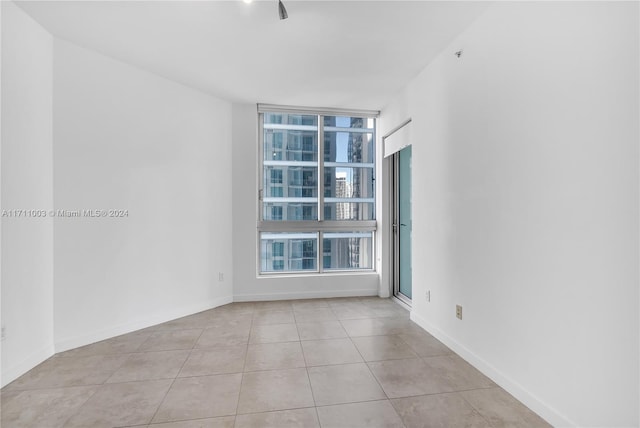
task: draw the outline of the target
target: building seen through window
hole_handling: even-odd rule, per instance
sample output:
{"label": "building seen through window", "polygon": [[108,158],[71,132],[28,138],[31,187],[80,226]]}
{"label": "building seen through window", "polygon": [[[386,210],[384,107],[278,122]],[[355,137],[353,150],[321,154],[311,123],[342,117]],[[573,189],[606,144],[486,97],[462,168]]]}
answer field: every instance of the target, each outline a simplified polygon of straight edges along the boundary
{"label": "building seen through window", "polygon": [[[283,272],[373,269],[373,243],[375,212],[375,117],[334,116],[272,112],[265,112],[261,114],[262,178],[262,191],[260,227],[260,272]],[[345,230],[345,225],[353,224],[352,230]],[[273,222],[279,222],[276,228]]]}

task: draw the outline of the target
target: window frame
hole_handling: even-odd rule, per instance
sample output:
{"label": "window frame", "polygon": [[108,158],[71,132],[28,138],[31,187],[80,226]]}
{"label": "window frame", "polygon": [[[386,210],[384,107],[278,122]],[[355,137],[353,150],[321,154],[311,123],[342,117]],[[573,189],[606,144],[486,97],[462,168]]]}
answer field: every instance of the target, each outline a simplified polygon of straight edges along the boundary
{"label": "window frame", "polygon": [[[256,269],[258,277],[304,275],[356,274],[376,271],[376,259],[377,221],[375,217],[377,203],[376,178],[377,169],[378,127],[379,111],[363,110],[320,109],[258,104],[258,150],[257,211]],[[265,195],[264,134],[264,113],[311,115],[317,116],[317,171],[316,178],[317,220],[264,220],[264,199]],[[373,133],[372,142],[374,151],[372,173],[374,220],[325,220],[325,167],[324,116],[333,116],[370,118],[375,120],[372,132],[367,128],[360,131],[356,128],[351,128],[349,132]],[[315,270],[297,270],[261,271],[261,233],[277,233],[301,233],[312,232],[317,234]],[[364,232],[371,233],[371,268],[335,269],[324,268],[323,234],[334,232]],[[310,125],[291,124],[297,128],[306,128]],[[331,127],[331,131],[338,131],[343,128]],[[283,175],[283,186],[287,184]]]}

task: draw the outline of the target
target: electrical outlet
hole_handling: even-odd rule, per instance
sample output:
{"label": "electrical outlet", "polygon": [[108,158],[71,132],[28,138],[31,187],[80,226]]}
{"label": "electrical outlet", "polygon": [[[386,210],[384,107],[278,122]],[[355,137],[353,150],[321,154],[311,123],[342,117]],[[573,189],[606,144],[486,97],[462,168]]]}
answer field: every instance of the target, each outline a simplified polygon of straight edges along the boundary
{"label": "electrical outlet", "polygon": [[456,305],[456,317],[461,320],[462,320],[462,306],[460,305]]}
{"label": "electrical outlet", "polygon": [[224,280],[224,274],[223,272],[219,272],[218,277],[219,282],[223,282]]}
{"label": "electrical outlet", "polygon": [[1,340],[4,341],[6,337],[6,328],[5,326],[1,326],[1,330],[0,337],[1,335]]}
{"label": "electrical outlet", "polygon": [[430,290],[427,290],[426,293],[426,301],[429,302],[430,302],[431,298],[430,294]]}

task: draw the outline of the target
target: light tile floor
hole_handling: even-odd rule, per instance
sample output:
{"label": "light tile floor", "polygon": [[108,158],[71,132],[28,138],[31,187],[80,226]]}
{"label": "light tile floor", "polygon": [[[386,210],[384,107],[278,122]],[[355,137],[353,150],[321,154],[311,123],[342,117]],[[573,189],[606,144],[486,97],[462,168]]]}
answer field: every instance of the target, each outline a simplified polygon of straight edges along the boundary
{"label": "light tile floor", "polygon": [[429,334],[410,321],[406,310],[389,299],[367,298],[341,298],[273,302],[235,303],[55,355],[1,390],[1,424],[3,428],[26,427],[44,428],[65,427],[146,427],[161,428],[270,427],[545,427],[549,425]]}

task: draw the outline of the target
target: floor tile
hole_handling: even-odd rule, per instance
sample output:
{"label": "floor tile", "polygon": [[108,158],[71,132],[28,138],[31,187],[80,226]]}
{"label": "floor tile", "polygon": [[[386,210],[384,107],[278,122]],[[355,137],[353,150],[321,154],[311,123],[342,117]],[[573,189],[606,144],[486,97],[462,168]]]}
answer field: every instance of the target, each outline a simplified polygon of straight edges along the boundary
{"label": "floor tile", "polygon": [[163,422],[234,415],[236,411],[238,400],[242,374],[230,374],[184,378],[178,378],[174,382],[153,419],[154,422]]}
{"label": "floor tile", "polygon": [[321,425],[324,428],[346,427],[359,428],[386,427],[384,428],[405,428],[402,421],[391,404],[387,399],[382,401],[373,401],[329,406],[325,407],[318,407],[317,410]]}
{"label": "floor tile", "polygon": [[393,299],[391,298],[380,298],[373,296],[371,297],[366,297],[360,298],[360,303],[372,308],[377,308],[381,309],[388,308],[400,308],[406,311],[407,310]]}
{"label": "floor tile", "polygon": [[226,416],[228,417],[209,418],[183,421],[159,423],[157,424],[152,424],[147,427],[152,428],[234,428],[235,416]]}
{"label": "floor tile", "polygon": [[206,311],[183,317],[179,318],[163,323],[158,326],[157,331],[174,330],[201,329],[208,327],[211,322],[211,317],[210,312]]}
{"label": "floor tile", "polygon": [[251,343],[266,343],[283,342],[298,341],[299,339],[297,329],[295,324],[269,324],[267,325],[256,325],[252,326],[249,341]]}
{"label": "floor tile", "polygon": [[337,320],[337,319],[333,311],[328,307],[320,308],[309,309],[298,311],[294,311],[295,317],[296,322],[301,323],[324,321]]}
{"label": "floor tile", "polygon": [[[159,326],[162,324],[156,324],[147,327],[136,330],[127,334],[132,334],[149,335],[158,331],[159,331]],[[111,339],[106,339],[109,340]]]}
{"label": "floor tile", "polygon": [[340,320],[357,319],[371,318],[375,316],[375,312],[371,309],[364,305],[360,303],[351,303],[347,304],[332,305],[330,306],[336,318]]}
{"label": "floor tile", "polygon": [[291,301],[293,310],[296,311],[301,311],[320,308],[325,308],[329,306],[327,299],[317,298],[319,299],[315,299],[295,300]]}
{"label": "floor tile", "polygon": [[214,309],[216,312],[233,313],[251,313],[255,310],[255,306],[254,302],[234,302],[229,304],[218,307]]}
{"label": "floor tile", "polygon": [[361,303],[372,311],[375,317],[394,317],[409,318],[409,310],[405,307],[398,303],[389,299],[379,299],[377,300],[370,300],[362,301]]}
{"label": "floor tile", "polygon": [[244,370],[245,372],[262,370],[283,369],[306,367],[300,342],[286,342],[284,343],[275,343],[253,344],[248,346],[246,361]]}
{"label": "floor tile", "polygon": [[153,334],[138,348],[138,352],[173,350],[187,350],[192,349],[199,337],[203,331],[202,329],[189,329],[185,330],[165,331],[159,331]]}
{"label": "floor tile", "polygon": [[438,394],[396,399],[392,400],[392,403],[407,428],[418,427],[448,427],[491,428],[488,422],[470,405],[460,396],[456,393],[448,393],[446,394]]}
{"label": "floor tile", "polygon": [[6,389],[10,390],[41,388],[53,388],[71,386],[96,385],[104,383],[128,358],[128,354],[121,355],[101,355],[82,357],[52,357],[11,383]]}
{"label": "floor tile", "polygon": [[395,335],[408,332],[416,325],[413,322],[405,318],[370,318],[366,319],[341,320],[340,321],[350,337],[355,337],[362,336],[385,335]]}
{"label": "floor tile", "polygon": [[125,426],[148,423],[151,419],[160,404],[173,380],[155,380],[150,381],[110,384],[102,385],[67,423],[64,427],[75,428],[91,428]]}
{"label": "floor tile", "polygon": [[254,310],[258,311],[261,310],[271,310],[280,311],[293,310],[292,304],[290,300],[282,300],[280,301],[266,301],[254,302]]}
{"label": "floor tile", "polygon": [[409,311],[403,308],[397,304],[393,304],[393,306],[385,307],[375,307],[371,308],[373,311],[375,317],[383,318],[394,317],[399,317],[409,319]]}
{"label": "floor tile", "polygon": [[551,426],[541,418],[501,388],[492,388],[488,389],[482,389],[460,392],[459,394],[468,402],[495,428],[510,427],[531,427],[539,428]]}
{"label": "floor tile", "polygon": [[103,355],[123,354],[136,352],[141,345],[151,334],[150,332],[140,333],[134,332],[98,342],[88,345],[62,352],[56,355],[58,357],[63,357]]}
{"label": "floor tile", "polygon": [[246,373],[243,376],[238,409],[238,414],[264,412],[268,411],[294,409],[314,406],[313,398],[306,369],[302,368],[293,369],[265,371]]}
{"label": "floor tile", "polygon": [[218,329],[225,329],[223,330],[242,332],[250,329],[252,322],[253,314],[249,314],[243,313],[244,314],[223,315],[219,316],[217,315],[213,316],[214,322],[207,328]]}
{"label": "floor tile", "polygon": [[288,410],[249,414],[241,415],[237,416],[235,428],[320,428],[315,408],[306,408],[304,409]]}
{"label": "floor tile", "polygon": [[346,332],[338,320],[333,321],[329,321],[306,323],[296,323],[301,340],[315,340],[324,339],[343,338],[347,337]]}
{"label": "floor tile", "polygon": [[447,355],[449,356],[429,357],[423,358],[426,364],[438,371],[441,376],[445,378],[455,391],[492,387],[496,386],[492,381],[457,355]]}
{"label": "floor tile", "polygon": [[361,297],[337,297],[335,298],[329,298],[325,299],[329,306],[332,307],[338,305],[361,303],[360,298]]}
{"label": "floor tile", "polygon": [[316,367],[312,367],[308,369],[315,401],[318,406],[385,399],[387,398],[365,363],[358,364],[351,364]]}
{"label": "floor tile", "polygon": [[74,387],[50,389],[43,389],[15,392],[15,396],[10,400],[4,402],[4,393],[1,409],[0,426],[17,428],[26,427],[46,427],[50,428],[61,427],[97,390],[99,386],[84,386],[80,387]]}
{"label": "floor tile", "polygon": [[441,375],[439,371],[426,364],[422,359],[417,358],[415,359],[409,359],[385,361],[367,363],[389,398],[395,398],[419,395],[440,393],[445,392],[452,392],[454,389],[449,383],[446,378]]}
{"label": "floor tile", "polygon": [[205,329],[199,338],[195,346],[196,349],[202,348],[223,347],[246,345],[249,339],[249,333],[251,328],[250,324],[246,326],[243,325],[232,328],[228,326],[218,326]]}
{"label": "floor tile", "polygon": [[381,300],[386,300],[390,298],[383,298],[373,295],[375,296],[362,296],[356,297],[358,302],[365,302],[363,303],[370,302],[377,302]]}
{"label": "floor tile", "polygon": [[6,388],[4,388],[0,390],[0,405],[3,406],[7,405],[8,403],[22,393],[22,391],[20,390],[9,390]]}
{"label": "floor tile", "polygon": [[107,381],[107,383],[113,383],[146,380],[175,378],[189,355],[189,350],[179,350],[175,351],[166,351],[150,352],[130,354],[128,359]]}
{"label": "floor tile", "polygon": [[272,324],[276,324],[295,323],[294,316],[292,311],[255,311],[253,314],[253,325]]}
{"label": "floor tile", "polygon": [[252,312],[245,313],[241,313],[230,311],[220,311],[213,309],[186,317],[164,323],[158,326],[158,331],[185,329],[201,329],[226,325],[231,329],[242,325],[249,326],[252,318]]}
{"label": "floor tile", "polygon": [[301,342],[307,366],[316,366],[351,363],[364,362],[360,354],[349,338],[340,338],[338,339],[332,339],[305,341]]}
{"label": "floor tile", "polygon": [[403,340],[397,336],[365,336],[361,337],[354,337],[352,340],[358,350],[366,361],[373,361],[412,358],[418,357]]}
{"label": "floor tile", "polygon": [[231,311],[225,312],[214,312],[209,315],[206,328],[219,327],[226,325],[230,326],[233,329],[250,327],[253,316],[253,312],[246,312],[239,313]]}
{"label": "floor tile", "polygon": [[408,312],[389,299],[352,297],[230,304],[58,354],[39,365],[0,391],[0,425],[10,427],[144,427],[177,428],[286,427],[400,426],[400,413],[406,426],[440,426],[549,427],[544,421],[429,334],[408,319]]}
{"label": "floor tile", "polygon": [[237,345],[239,346],[210,348],[202,349],[196,349],[191,352],[180,372],[178,377],[186,377],[238,373],[242,373],[246,354],[246,345]]}
{"label": "floor tile", "polygon": [[413,332],[399,334],[399,337],[409,345],[418,355],[427,357],[432,356],[448,355],[454,353],[448,347],[428,333],[424,331],[411,331]]}

